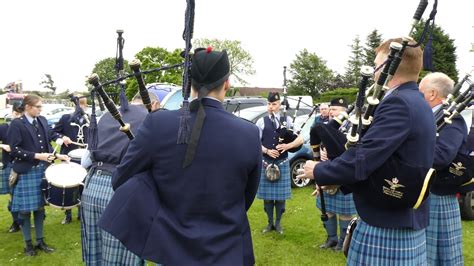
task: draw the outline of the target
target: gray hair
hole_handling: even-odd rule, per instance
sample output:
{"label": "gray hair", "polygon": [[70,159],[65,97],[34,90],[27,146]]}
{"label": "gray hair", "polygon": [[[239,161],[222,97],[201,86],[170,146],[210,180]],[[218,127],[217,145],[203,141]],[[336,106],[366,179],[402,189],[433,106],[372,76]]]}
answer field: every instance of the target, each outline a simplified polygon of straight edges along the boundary
{"label": "gray hair", "polygon": [[443,73],[439,72],[435,72],[429,74],[424,77],[422,81],[424,82],[426,87],[429,88],[437,90],[440,96],[440,97],[445,98],[453,91],[454,83],[454,82],[450,77]]}

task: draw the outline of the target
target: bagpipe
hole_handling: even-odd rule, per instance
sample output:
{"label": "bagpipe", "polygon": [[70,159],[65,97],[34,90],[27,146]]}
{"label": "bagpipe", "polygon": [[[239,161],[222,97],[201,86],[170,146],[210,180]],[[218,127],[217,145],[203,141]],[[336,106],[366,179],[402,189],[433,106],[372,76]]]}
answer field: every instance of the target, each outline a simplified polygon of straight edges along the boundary
{"label": "bagpipe", "polygon": [[[466,76],[459,82],[455,86],[452,93],[447,96],[441,107],[435,114],[437,129],[437,133],[439,134],[445,126],[452,124],[454,119],[459,119],[461,112],[471,105],[470,104],[474,97],[474,85],[469,78],[471,74],[466,74]],[[458,153],[450,165],[436,172],[436,177],[433,182],[433,186],[441,186],[444,188],[454,189],[474,183],[474,155]],[[469,87],[462,92],[460,92],[464,83],[468,83]]]}
{"label": "bagpipe", "polygon": [[[142,71],[140,69],[141,63],[139,59],[133,59],[129,65],[133,73],[127,75],[124,71],[124,63],[123,52],[124,40],[122,36],[124,30],[117,30],[118,37],[117,42],[116,64],[115,66],[117,78],[112,80],[101,83],[98,75],[94,73],[88,78],[88,82],[94,87],[91,91],[92,103],[97,93],[100,107],[104,111],[103,104],[115,120],[117,120],[120,125],[119,130],[125,133],[131,141],[134,137],[129,124],[123,121],[121,113],[115,104],[111,99],[109,95],[103,88],[110,85],[119,85],[121,93],[120,91],[121,110],[127,110],[126,105],[128,105],[125,94],[125,80],[129,78],[136,78],[140,95],[144,105],[150,113],[151,111],[151,101],[142,75],[181,67],[185,63],[180,63],[168,66],[164,66],[148,70]],[[93,104],[93,115],[95,118],[95,107]]]}
{"label": "bagpipe", "polygon": [[[383,69],[368,94],[366,90],[367,83],[372,71],[366,67],[361,68],[362,77],[359,86],[359,90],[356,103],[349,114],[340,116],[344,120],[338,119],[331,123],[314,125],[310,133],[310,143],[313,149],[314,158],[318,159],[318,149],[322,142],[325,147],[329,159],[335,159],[347,150],[355,148],[356,164],[356,172],[363,172],[363,156],[360,151],[359,146],[364,133],[369,129],[374,117],[375,110],[382,100],[388,88],[388,84],[396,73],[406,49],[412,47],[417,47],[422,43],[428,29],[436,14],[437,0],[433,6],[430,18],[426,21],[422,36],[416,44],[411,37],[403,37],[401,43],[395,42],[390,43],[390,49],[387,59],[379,68]],[[373,204],[385,209],[418,208],[429,195],[429,186],[434,169],[421,169],[404,162],[393,154],[386,162],[364,180],[345,187],[352,191],[360,194]],[[415,27],[419,22],[429,2],[421,0],[415,13],[408,36],[412,35]],[[363,113],[365,100],[367,104]]]}
{"label": "bagpipe", "polygon": [[[283,84],[283,97],[282,104],[284,105],[284,109],[283,113],[280,117],[279,129],[278,127],[277,131],[279,134],[278,139],[280,144],[287,144],[293,142],[299,136],[293,132],[293,125],[288,125],[287,118],[287,113],[289,106],[287,96],[287,86],[286,71],[288,67],[284,66],[283,77],[284,81]],[[268,164],[265,169],[265,175],[268,180],[274,182],[280,179],[280,170],[277,164],[275,164],[277,158],[275,158],[272,163]],[[292,120],[295,121],[296,117],[297,110],[299,109],[299,105],[301,101],[301,96],[298,101],[294,116]],[[288,151],[293,153],[299,150],[303,146],[301,145],[290,149]]]}

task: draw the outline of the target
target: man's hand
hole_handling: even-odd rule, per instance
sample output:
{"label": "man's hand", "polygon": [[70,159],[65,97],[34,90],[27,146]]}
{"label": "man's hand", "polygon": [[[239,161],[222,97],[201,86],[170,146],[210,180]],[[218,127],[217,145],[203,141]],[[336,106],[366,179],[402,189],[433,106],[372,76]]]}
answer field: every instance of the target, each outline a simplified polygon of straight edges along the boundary
{"label": "man's hand", "polygon": [[320,160],[323,161],[327,161],[328,159],[327,155],[327,151],[326,148],[321,148],[320,151]]}
{"label": "man's hand", "polygon": [[70,161],[70,157],[68,155],[62,154],[56,154],[56,158],[62,160],[60,161],[65,161],[69,162]]}
{"label": "man's hand", "polygon": [[35,153],[34,159],[35,157],[35,159],[47,162],[49,162],[50,156],[52,156],[52,154],[50,153]]}
{"label": "man's hand", "polygon": [[10,146],[6,144],[2,144],[1,147],[1,148],[7,152],[10,152],[11,151]]}
{"label": "man's hand", "polygon": [[289,143],[287,144],[278,144],[276,147],[277,150],[281,153],[283,153],[288,150],[292,148],[293,148],[291,144]]}
{"label": "man's hand", "polygon": [[274,150],[268,149],[266,154],[272,158],[275,158],[279,157],[280,153],[278,150]]}
{"label": "man's hand", "polygon": [[303,168],[304,169],[298,169],[298,173],[297,178],[300,179],[314,179],[313,171],[318,162],[316,162],[311,160],[307,160]]}
{"label": "man's hand", "polygon": [[67,146],[72,143],[72,141],[69,137],[65,136],[62,137],[63,143],[63,144]]}

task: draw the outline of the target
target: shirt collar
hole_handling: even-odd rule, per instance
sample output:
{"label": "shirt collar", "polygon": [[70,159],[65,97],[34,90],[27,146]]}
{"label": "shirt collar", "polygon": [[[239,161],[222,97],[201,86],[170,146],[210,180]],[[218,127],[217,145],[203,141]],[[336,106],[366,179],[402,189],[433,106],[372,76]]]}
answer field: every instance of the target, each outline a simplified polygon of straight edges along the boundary
{"label": "shirt collar", "polygon": [[33,124],[33,122],[36,118],[33,117],[29,115],[25,112],[25,116],[30,124]]}
{"label": "shirt collar", "polygon": [[432,108],[432,112],[434,113],[438,111],[442,106],[442,104],[439,104],[437,105]]}

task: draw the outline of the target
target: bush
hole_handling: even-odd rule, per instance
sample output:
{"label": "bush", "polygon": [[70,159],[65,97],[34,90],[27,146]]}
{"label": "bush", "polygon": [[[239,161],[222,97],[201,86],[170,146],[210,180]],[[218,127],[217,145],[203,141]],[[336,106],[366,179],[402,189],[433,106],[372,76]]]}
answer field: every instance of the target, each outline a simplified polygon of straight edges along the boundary
{"label": "bush", "polygon": [[348,103],[351,103],[355,101],[358,90],[357,88],[339,88],[334,90],[333,90],[322,93],[321,94],[319,98],[314,101],[317,103],[326,102],[330,102],[333,98],[342,97],[346,99]]}

